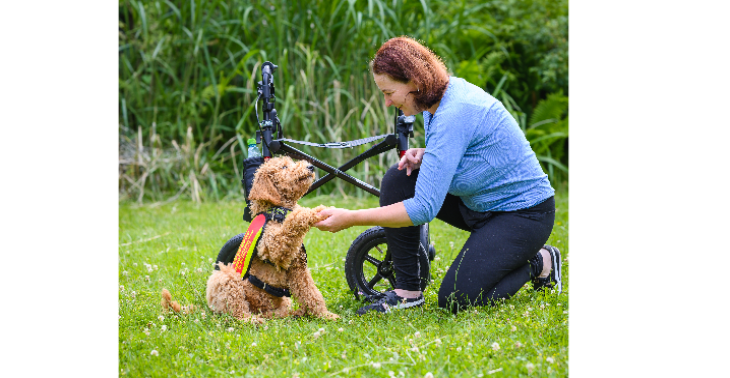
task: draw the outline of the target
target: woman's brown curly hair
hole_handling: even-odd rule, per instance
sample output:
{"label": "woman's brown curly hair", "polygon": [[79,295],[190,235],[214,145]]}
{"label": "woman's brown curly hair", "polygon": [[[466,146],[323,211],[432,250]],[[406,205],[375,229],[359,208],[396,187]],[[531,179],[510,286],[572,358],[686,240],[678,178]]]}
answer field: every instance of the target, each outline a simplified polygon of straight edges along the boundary
{"label": "woman's brown curly hair", "polygon": [[414,95],[415,104],[419,109],[424,110],[429,108],[440,101],[448,85],[449,77],[447,70],[441,58],[414,39],[406,36],[391,38],[380,47],[370,64],[373,74],[386,74],[396,81],[403,83],[413,82],[419,90],[410,92]]}

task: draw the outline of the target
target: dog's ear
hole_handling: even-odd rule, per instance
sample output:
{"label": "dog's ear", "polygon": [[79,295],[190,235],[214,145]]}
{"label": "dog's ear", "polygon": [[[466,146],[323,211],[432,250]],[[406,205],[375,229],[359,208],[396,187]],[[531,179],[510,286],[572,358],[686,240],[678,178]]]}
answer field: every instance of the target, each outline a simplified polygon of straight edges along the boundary
{"label": "dog's ear", "polygon": [[270,174],[261,171],[261,174],[257,174],[254,180],[252,189],[249,195],[249,200],[255,200],[268,202],[273,204],[277,204],[281,203],[281,196],[274,185]]}

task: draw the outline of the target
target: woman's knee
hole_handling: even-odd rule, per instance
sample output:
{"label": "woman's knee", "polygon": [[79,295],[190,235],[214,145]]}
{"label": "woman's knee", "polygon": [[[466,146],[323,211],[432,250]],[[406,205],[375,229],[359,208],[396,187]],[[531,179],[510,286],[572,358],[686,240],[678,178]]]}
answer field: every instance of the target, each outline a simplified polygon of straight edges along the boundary
{"label": "woman's knee", "polygon": [[383,177],[381,184],[380,206],[386,206],[403,201],[410,198],[414,197],[415,193],[415,186],[418,175],[418,170],[412,172],[410,176],[407,175],[406,170],[398,170],[397,163],[389,168]]}

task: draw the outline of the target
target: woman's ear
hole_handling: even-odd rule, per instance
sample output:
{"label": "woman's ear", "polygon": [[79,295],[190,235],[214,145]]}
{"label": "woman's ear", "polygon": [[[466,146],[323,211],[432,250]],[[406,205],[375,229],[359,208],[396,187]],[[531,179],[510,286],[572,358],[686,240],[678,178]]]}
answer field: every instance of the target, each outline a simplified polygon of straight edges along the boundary
{"label": "woman's ear", "polygon": [[281,196],[272,181],[271,175],[264,172],[257,172],[254,179],[251,192],[249,194],[249,200],[265,201],[277,205],[281,203]]}

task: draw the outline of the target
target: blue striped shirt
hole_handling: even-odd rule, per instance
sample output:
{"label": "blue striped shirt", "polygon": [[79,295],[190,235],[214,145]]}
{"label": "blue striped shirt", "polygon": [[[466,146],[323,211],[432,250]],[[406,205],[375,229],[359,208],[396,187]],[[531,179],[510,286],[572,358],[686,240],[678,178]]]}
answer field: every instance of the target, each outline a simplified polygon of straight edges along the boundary
{"label": "blue striped shirt", "polygon": [[431,221],[439,212],[447,193],[460,197],[469,209],[480,212],[493,211],[512,211],[532,207],[554,195],[554,190],[523,133],[513,117],[500,102],[480,88],[458,77],[450,77],[448,86],[434,115],[427,111],[423,111],[426,139],[426,147],[416,185],[415,197],[404,201],[405,208],[414,225],[420,225]]}

